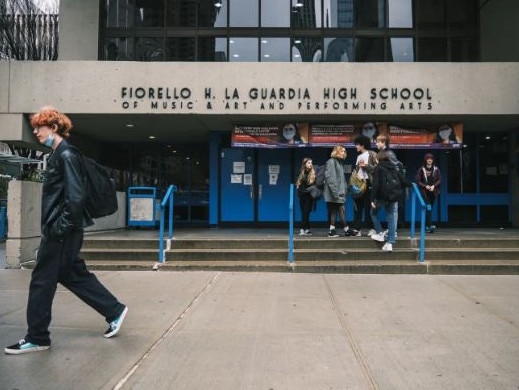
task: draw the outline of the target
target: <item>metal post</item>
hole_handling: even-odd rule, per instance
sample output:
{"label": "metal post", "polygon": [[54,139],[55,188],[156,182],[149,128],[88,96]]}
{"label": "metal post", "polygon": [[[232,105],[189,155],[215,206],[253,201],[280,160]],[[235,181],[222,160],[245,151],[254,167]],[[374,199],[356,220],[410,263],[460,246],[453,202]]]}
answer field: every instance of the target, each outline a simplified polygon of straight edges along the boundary
{"label": "metal post", "polygon": [[291,265],[292,264],[294,260],[294,215],[293,211],[294,205],[294,186],[295,185],[291,184],[289,194],[290,192],[289,207],[289,246],[288,261]]}

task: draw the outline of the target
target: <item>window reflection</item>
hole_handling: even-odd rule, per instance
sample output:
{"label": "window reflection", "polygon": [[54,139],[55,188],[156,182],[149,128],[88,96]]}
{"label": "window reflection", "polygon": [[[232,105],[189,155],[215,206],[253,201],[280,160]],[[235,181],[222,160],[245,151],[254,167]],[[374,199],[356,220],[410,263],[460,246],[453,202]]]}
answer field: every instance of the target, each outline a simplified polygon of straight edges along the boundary
{"label": "window reflection", "polygon": [[229,61],[234,62],[258,62],[258,38],[229,38]]}
{"label": "window reflection", "polygon": [[135,7],[128,2],[131,0],[106,0],[106,20],[105,22],[107,27],[129,27],[133,25],[133,18],[135,11]]}
{"label": "window reflection", "polygon": [[325,48],[325,62],[353,62],[354,58],[354,38],[327,38],[324,40]]}
{"label": "window reflection", "polygon": [[230,27],[258,27],[258,19],[259,13],[258,4],[258,0],[229,0],[230,6]]}
{"label": "window reflection", "polygon": [[144,38],[135,38],[135,60],[140,61],[163,61],[164,57],[164,38],[159,38],[148,37]]}
{"label": "window reflection", "polygon": [[324,28],[335,28],[339,27],[346,28],[353,28],[353,0],[324,0]]}
{"label": "window reflection", "polygon": [[290,9],[287,2],[278,0],[261,0],[261,26],[266,27],[290,27]]}
{"label": "window reflection", "polygon": [[151,2],[144,0],[137,0],[136,3],[135,22],[135,26],[144,27],[164,27],[164,0],[155,0]]}
{"label": "window reflection", "polygon": [[226,0],[214,0],[216,1],[209,0],[212,5],[214,8],[215,14],[215,18],[214,27],[227,27],[227,19],[228,5],[228,1]]}
{"label": "window reflection", "polygon": [[413,28],[413,7],[412,0],[388,0],[388,20],[390,28]]}
{"label": "window reflection", "polygon": [[413,38],[390,38],[390,46],[389,55],[391,61],[391,58],[393,62],[414,62],[414,57]]}
{"label": "window reflection", "polygon": [[105,40],[103,47],[103,59],[110,61],[118,61],[133,60],[133,39],[128,37],[123,37],[119,38],[114,38]]}
{"label": "window reflection", "polygon": [[196,41],[195,38],[183,37],[175,37],[171,38],[167,38],[166,43],[166,52],[165,61],[196,61],[196,50],[195,45]]}
{"label": "window reflection", "polygon": [[359,2],[356,2],[356,26],[359,28],[381,28],[385,27],[385,0],[363,0]]}
{"label": "window reflection", "polygon": [[206,61],[225,62],[228,60],[227,51],[227,38],[200,37],[198,41],[198,61]]}
{"label": "window reflection", "polygon": [[384,38],[356,38],[355,59],[356,62],[380,62],[384,61]]}
{"label": "window reflection", "polygon": [[322,15],[321,0],[291,0],[291,27],[296,28],[314,28],[322,26]]}
{"label": "window reflection", "polygon": [[292,39],[292,62],[320,62],[322,58],[322,52],[323,44],[321,38],[311,37],[301,37]]}
{"label": "window reflection", "polygon": [[261,56],[260,61],[265,62],[288,62],[290,53],[290,38],[273,38],[265,37],[260,39]]}

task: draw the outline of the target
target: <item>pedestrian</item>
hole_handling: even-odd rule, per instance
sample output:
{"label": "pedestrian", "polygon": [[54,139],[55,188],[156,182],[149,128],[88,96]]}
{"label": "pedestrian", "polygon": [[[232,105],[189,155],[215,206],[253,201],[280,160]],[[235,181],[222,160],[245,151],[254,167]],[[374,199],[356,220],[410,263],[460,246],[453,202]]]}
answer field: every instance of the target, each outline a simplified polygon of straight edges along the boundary
{"label": "pedestrian", "polygon": [[[398,215],[398,201],[401,197],[407,184],[401,173],[397,171],[396,166],[390,161],[390,153],[387,151],[382,151],[378,153],[379,164],[374,168],[371,196],[371,215],[376,233],[371,236],[372,239],[381,242],[387,241],[382,248],[382,251],[391,252],[396,241],[396,235]],[[388,228],[387,240],[378,217],[379,210],[385,208]]]}
{"label": "pedestrian", "polygon": [[[405,178],[406,171],[403,164],[397,157],[394,151],[390,147],[390,137],[384,134],[382,134],[376,137],[376,145],[379,152],[386,151],[388,154],[390,162],[396,167],[397,171],[404,175]],[[398,216],[397,220],[397,224],[403,225],[404,220],[404,201],[407,194],[407,189],[399,201],[398,207],[401,211]]]}
{"label": "pedestrian", "polygon": [[336,145],[331,152],[331,157],[326,161],[325,178],[325,183],[323,193],[327,208],[329,224],[329,230],[328,237],[338,237],[339,235],[336,231],[336,216],[338,215],[343,227],[344,233],[346,236],[349,228],[346,221],[345,211],[346,193],[347,186],[343,166],[343,162],[347,155],[345,147],[340,145]]}
{"label": "pedestrian", "polygon": [[367,236],[369,236],[374,233],[370,212],[371,208],[370,203],[371,203],[370,198],[372,175],[374,169],[378,162],[377,156],[375,152],[370,150],[371,141],[367,136],[361,135],[354,139],[355,147],[358,153],[355,168],[351,175],[357,175],[357,178],[366,182],[366,190],[353,199],[354,203],[354,219],[351,230],[349,228],[349,235],[358,237],[362,236],[362,230],[363,224],[371,226]]}
{"label": "pedestrian", "polygon": [[298,177],[296,181],[296,186],[298,193],[299,200],[302,219],[301,221],[300,236],[308,235],[312,235],[310,228],[310,214],[314,205],[314,199],[311,194],[311,187],[315,185],[316,177],[316,173],[314,169],[312,159],[308,157],[303,159]]}
{"label": "pedestrian", "polygon": [[426,204],[430,205],[430,209],[426,209],[426,232],[433,233],[437,227],[432,224],[432,208],[440,192],[441,178],[440,170],[434,163],[434,157],[431,153],[427,153],[424,157],[422,166],[416,171],[415,180],[418,186],[420,187],[423,198]]}
{"label": "pedestrian", "polygon": [[119,302],[100,282],[95,275],[89,272],[83,259],[79,257],[85,227],[92,225],[92,221],[84,209],[86,192],[85,188],[86,178],[83,160],[79,150],[68,143],[72,124],[68,116],[51,107],[44,107],[30,118],[33,133],[41,144],[51,148],[51,154],[48,160],[42,190],[41,231],[41,239],[35,267],[32,272],[26,313],[28,328],[26,336],[17,343],[4,349],[5,354],[19,354],[45,350],[50,348],[51,342],[49,328],[51,320],[52,305],[58,282],[103,316],[108,323],[108,328],[104,334],[105,338],[113,337],[118,333],[128,311],[128,307]]}

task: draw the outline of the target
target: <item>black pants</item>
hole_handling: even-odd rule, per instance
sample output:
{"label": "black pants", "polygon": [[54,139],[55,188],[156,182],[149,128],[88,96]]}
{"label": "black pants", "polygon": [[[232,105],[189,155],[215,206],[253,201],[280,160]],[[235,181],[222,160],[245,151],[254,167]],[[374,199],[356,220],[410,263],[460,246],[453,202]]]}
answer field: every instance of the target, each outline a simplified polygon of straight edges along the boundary
{"label": "black pants", "polygon": [[106,318],[106,322],[111,322],[121,314],[125,306],[118,301],[100,282],[95,275],[89,272],[83,259],[78,256],[83,242],[83,229],[73,230],[63,241],[43,238],[38,252],[37,263],[32,273],[28,300],[27,313],[28,332],[25,341],[40,345],[50,345],[50,333],[48,329],[51,321],[52,304],[55,294],[58,282],[75,294],[80,299]]}
{"label": "black pants", "polygon": [[432,208],[433,208],[436,198],[433,192],[427,191],[424,195],[424,199],[425,203],[430,205],[431,209],[431,210],[426,210],[426,227],[428,227],[432,226]]}
{"label": "black pants", "polygon": [[360,231],[362,229],[363,225],[372,229],[373,223],[371,219],[371,210],[370,191],[371,190],[367,189],[362,196],[354,200],[354,216],[353,229]]}
{"label": "black pants", "polygon": [[339,218],[343,225],[343,227],[348,227],[345,215],[345,207],[344,203],[340,203],[326,202],[328,214],[329,224],[333,226],[336,226],[336,216],[338,215]]}
{"label": "black pants", "polygon": [[310,222],[309,224],[310,217],[310,213],[313,207],[314,201],[309,192],[304,192],[299,194],[299,198],[301,214],[301,229],[308,230],[310,229]]}

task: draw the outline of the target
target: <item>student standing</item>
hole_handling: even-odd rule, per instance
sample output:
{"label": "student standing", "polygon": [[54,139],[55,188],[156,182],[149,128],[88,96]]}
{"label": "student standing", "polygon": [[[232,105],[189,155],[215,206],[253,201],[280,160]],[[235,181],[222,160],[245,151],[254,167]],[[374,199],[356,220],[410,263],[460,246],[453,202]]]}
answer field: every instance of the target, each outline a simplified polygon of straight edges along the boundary
{"label": "student standing", "polygon": [[45,107],[31,117],[33,132],[39,142],[52,149],[44,179],[42,193],[41,228],[41,240],[38,252],[36,265],[32,272],[27,308],[27,320],[28,328],[26,336],[17,343],[5,348],[5,354],[21,354],[49,349],[51,344],[49,328],[51,320],[52,305],[58,282],[68,289],[103,316],[109,325],[103,337],[108,338],[115,336],[119,331],[129,308],[114,297],[86,267],[85,261],[78,256],[83,242],[84,227],[91,225],[92,221],[84,209],[86,192],[85,187],[86,178],[83,160],[80,151],[67,142],[72,126],[70,119],[52,107]]}
{"label": "student standing", "polygon": [[426,232],[434,233],[436,226],[432,224],[432,208],[440,192],[441,176],[440,170],[434,163],[434,157],[430,152],[424,155],[423,165],[417,171],[415,177],[415,181],[420,188],[425,202],[426,204],[430,205],[430,209],[426,211]]}
{"label": "student standing", "polygon": [[403,195],[405,187],[407,184],[401,173],[397,171],[395,166],[390,160],[388,151],[381,151],[378,155],[379,162],[374,171],[371,196],[372,219],[374,224],[376,233],[371,236],[372,239],[381,242],[386,241],[385,235],[378,217],[378,209],[385,208],[388,225],[388,232],[387,241],[381,249],[384,251],[391,252],[396,241],[396,234],[398,215],[398,201]]}
{"label": "student standing", "polygon": [[[348,235],[361,237],[362,233],[363,220],[366,225],[372,225],[370,214],[370,198],[372,175],[374,169],[377,164],[378,160],[375,152],[370,151],[371,141],[367,136],[361,135],[354,140],[356,150],[359,153],[356,160],[356,168],[351,175],[357,175],[357,177],[367,183],[365,191],[358,197],[354,199],[354,221],[351,228]],[[374,231],[370,231],[371,235]]]}
{"label": "student standing", "polygon": [[323,194],[327,207],[329,223],[329,230],[328,237],[338,237],[339,235],[336,230],[336,216],[338,215],[342,223],[345,235],[347,235],[348,230],[348,226],[346,221],[345,212],[346,193],[347,187],[343,166],[343,162],[347,155],[346,150],[342,145],[336,145],[331,152],[331,156],[326,163],[325,176],[325,182]]}
{"label": "student standing", "polygon": [[314,200],[310,192],[310,187],[315,184],[316,174],[313,165],[312,159],[307,157],[303,159],[299,174],[296,183],[296,187],[298,191],[299,200],[302,219],[300,233],[301,236],[308,235],[312,235],[310,228],[310,214],[314,204]]}

